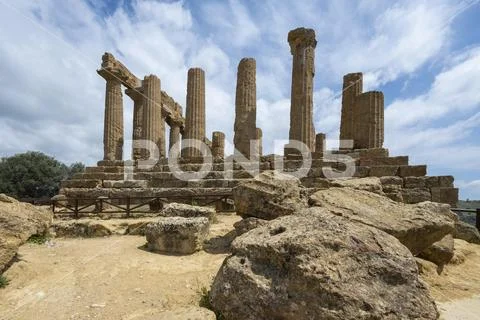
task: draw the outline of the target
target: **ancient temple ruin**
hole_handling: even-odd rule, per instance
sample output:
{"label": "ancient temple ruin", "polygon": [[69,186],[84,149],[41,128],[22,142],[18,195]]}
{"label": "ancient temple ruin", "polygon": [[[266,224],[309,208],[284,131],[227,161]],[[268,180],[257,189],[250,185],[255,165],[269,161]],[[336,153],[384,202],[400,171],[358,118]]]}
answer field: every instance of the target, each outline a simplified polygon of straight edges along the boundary
{"label": "ancient temple ruin", "polygon": [[[161,198],[176,197],[176,202],[203,196],[232,196],[232,189],[241,181],[254,178],[244,167],[241,159],[234,162],[232,178],[225,178],[226,164],[225,133],[217,131],[213,132],[211,140],[206,137],[206,112],[205,71],[199,68],[191,68],[188,72],[185,115],[182,106],[161,89],[161,79],[155,75],[149,75],[140,80],[111,54],[105,52],[98,74],[106,80],[104,138],[104,157],[95,167],[87,167],[85,173],[78,174],[62,183],[61,193],[72,199],[154,197]],[[363,92],[362,73],[353,73],[344,75],[340,130],[340,150],[326,150],[325,134],[315,131],[313,123],[313,97],[315,66],[314,62],[316,42],[314,29],[297,28],[287,35],[292,57],[291,106],[289,141],[299,141],[307,146],[312,153],[312,164],[302,182],[305,187],[312,191],[332,186],[325,174],[325,167],[329,168],[340,178],[345,171],[346,159],[355,165],[354,178],[380,177],[385,195],[396,201],[408,203],[416,203],[429,200],[454,205],[458,199],[458,189],[454,188],[452,176],[427,176],[427,165],[410,165],[408,156],[390,156],[388,149],[384,148],[384,97],[382,91]],[[279,156],[262,154],[262,131],[256,124],[256,61],[252,58],[243,58],[238,65],[235,106],[231,113],[235,116],[233,142],[237,153],[247,160],[258,159],[260,171],[276,170],[275,161]],[[181,143],[190,140],[199,141],[209,145],[213,160],[212,169],[203,179],[183,180],[177,178],[168,163],[169,154],[179,153]],[[134,101],[133,126],[133,140],[150,140],[158,149],[158,155],[153,155],[147,150],[134,147],[132,151],[132,176],[126,179],[125,168],[129,162],[122,159],[124,135],[122,85],[125,89],[125,94]],[[180,169],[187,172],[196,172],[203,164],[200,151],[194,147],[181,150]],[[282,157],[283,171],[289,172],[301,166],[303,162],[301,152],[291,147],[289,142]],[[140,167],[139,160],[155,158],[159,161],[150,168]],[[165,134],[165,125],[169,125],[170,131],[167,149]]]}

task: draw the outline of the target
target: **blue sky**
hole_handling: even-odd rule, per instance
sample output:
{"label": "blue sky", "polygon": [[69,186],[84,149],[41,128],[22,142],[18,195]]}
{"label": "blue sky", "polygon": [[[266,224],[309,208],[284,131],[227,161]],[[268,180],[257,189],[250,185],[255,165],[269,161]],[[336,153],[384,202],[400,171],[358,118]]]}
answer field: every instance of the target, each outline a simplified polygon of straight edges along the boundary
{"label": "blue sky", "polygon": [[[82,161],[91,165],[101,158],[105,81],[96,74],[103,52],[110,51],[140,77],[154,72],[162,79],[162,88],[184,105],[187,69],[196,66],[203,67],[207,76],[207,132],[224,131],[229,139],[233,139],[234,101],[237,64],[243,56],[257,59],[257,122],[264,132],[264,149],[271,152],[273,139],[285,139],[288,135],[291,70],[291,58],[286,38],[289,30],[301,26],[314,28],[317,35],[314,111],[316,132],[325,132],[330,139],[338,138],[342,77],[345,73],[362,71],[366,90],[382,90],[385,94],[385,145],[392,155],[409,155],[413,164],[429,164],[429,175],[454,175],[462,198],[480,199],[480,35],[480,5],[478,0],[453,1],[445,0],[432,1],[342,0],[323,1],[253,0],[152,1],[77,0],[9,1],[0,0],[0,135],[0,155],[5,156],[28,150],[39,150],[67,162]],[[132,103],[125,97],[125,135],[131,136]]]}

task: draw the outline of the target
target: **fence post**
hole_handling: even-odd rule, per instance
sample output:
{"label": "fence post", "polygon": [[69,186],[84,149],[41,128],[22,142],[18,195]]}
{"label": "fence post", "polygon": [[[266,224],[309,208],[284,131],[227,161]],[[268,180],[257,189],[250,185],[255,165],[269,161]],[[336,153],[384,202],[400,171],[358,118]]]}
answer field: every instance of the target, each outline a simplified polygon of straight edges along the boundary
{"label": "fence post", "polygon": [[480,208],[477,208],[476,211],[476,226],[477,230],[479,230],[480,232]]}
{"label": "fence post", "polygon": [[75,200],[75,204],[74,215],[75,219],[78,219],[79,218],[79,214],[78,207],[79,201],[77,197]]}
{"label": "fence post", "polygon": [[126,213],[128,219],[130,216],[130,197],[127,197],[126,200]]}

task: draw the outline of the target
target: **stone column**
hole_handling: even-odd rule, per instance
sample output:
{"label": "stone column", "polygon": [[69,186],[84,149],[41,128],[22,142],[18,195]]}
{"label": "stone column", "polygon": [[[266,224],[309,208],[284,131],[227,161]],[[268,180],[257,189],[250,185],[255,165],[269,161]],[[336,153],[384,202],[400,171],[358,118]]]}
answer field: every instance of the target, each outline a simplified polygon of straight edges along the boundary
{"label": "stone column", "polygon": [[313,81],[315,69],[314,65],[315,49],[317,42],[315,38],[315,33],[313,29],[298,28],[289,32],[288,36],[288,40],[293,58],[291,97],[290,124],[289,139],[304,142],[313,152],[315,147],[315,131],[313,121]]}
{"label": "stone column", "polygon": [[[188,72],[186,106],[185,129],[184,139],[192,139],[203,142],[205,139],[205,72],[199,68],[191,68]],[[193,158],[202,156],[200,150],[193,148],[186,148],[182,150],[182,157],[187,158]]]}
{"label": "stone column", "polygon": [[238,65],[237,78],[235,109],[234,138],[234,144],[236,151],[240,153],[244,156],[249,159],[251,158],[250,149],[250,141],[256,139],[256,61],[252,58],[243,58]]}
{"label": "stone column", "polygon": [[343,77],[342,105],[341,113],[340,136],[340,149],[346,149],[354,147],[347,141],[342,142],[342,140],[354,140],[354,134],[353,136],[354,126],[353,116],[355,104],[355,100],[358,95],[362,93],[363,89],[363,77],[362,73],[350,73]]}
{"label": "stone column", "polygon": [[[144,77],[143,84],[143,95],[144,93],[143,102],[143,138],[156,144],[158,148],[160,158],[165,156],[165,120],[162,115],[161,94],[161,83],[159,78],[154,75],[150,75]],[[145,154],[145,156],[149,156]]]}
{"label": "stone column", "polygon": [[261,128],[256,128],[256,132],[257,148],[259,157],[261,157],[263,154],[263,144],[262,140],[263,136],[263,133]]}
{"label": "stone column", "polygon": [[212,133],[212,155],[214,159],[222,159],[224,158],[225,138],[225,134],[222,132],[216,131]]}
{"label": "stone column", "polygon": [[[143,100],[142,88],[140,87],[138,88],[130,88],[125,90],[125,93],[134,101],[133,116],[133,121],[132,140],[134,141],[143,139],[143,127],[144,123],[143,114],[144,113],[143,108]],[[132,147],[132,159],[136,160],[142,158],[142,149]]]}
{"label": "stone column", "polygon": [[384,97],[382,92],[376,91],[368,92],[358,95],[355,101],[354,116],[354,147],[357,149],[382,148],[384,140]]}
{"label": "stone column", "polygon": [[106,74],[101,74],[106,80],[105,108],[104,123],[104,160],[122,160],[123,154],[124,131],[123,122],[123,99],[121,86],[121,82],[114,77]]}
{"label": "stone column", "polygon": [[322,133],[318,133],[317,135],[316,133],[316,137],[315,141],[316,145],[315,149],[316,153],[320,153],[322,154],[325,152],[326,148],[326,141],[325,143],[326,138],[326,134]]}
{"label": "stone column", "polygon": [[[173,148],[178,141],[180,141],[181,125],[182,124],[176,121],[171,121],[170,124],[169,143],[169,155],[174,151]],[[176,149],[179,149],[180,145],[177,145]]]}

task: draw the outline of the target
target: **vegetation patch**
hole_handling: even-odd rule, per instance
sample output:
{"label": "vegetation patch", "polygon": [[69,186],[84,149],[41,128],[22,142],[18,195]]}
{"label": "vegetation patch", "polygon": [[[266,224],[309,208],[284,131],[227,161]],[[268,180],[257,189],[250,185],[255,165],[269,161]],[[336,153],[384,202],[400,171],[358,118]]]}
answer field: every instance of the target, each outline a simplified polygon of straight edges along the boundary
{"label": "vegetation patch", "polygon": [[9,283],[9,281],[5,276],[1,275],[0,276],[0,288],[5,288]]}
{"label": "vegetation patch", "polygon": [[199,292],[200,297],[199,304],[200,307],[208,309],[212,311],[216,314],[217,320],[223,320],[224,318],[220,313],[216,312],[210,302],[209,296],[210,292],[210,290],[206,287],[204,286],[200,288],[198,294]]}
{"label": "vegetation patch", "polygon": [[46,243],[50,238],[45,235],[33,235],[26,241],[29,243],[40,245],[42,245]]}

